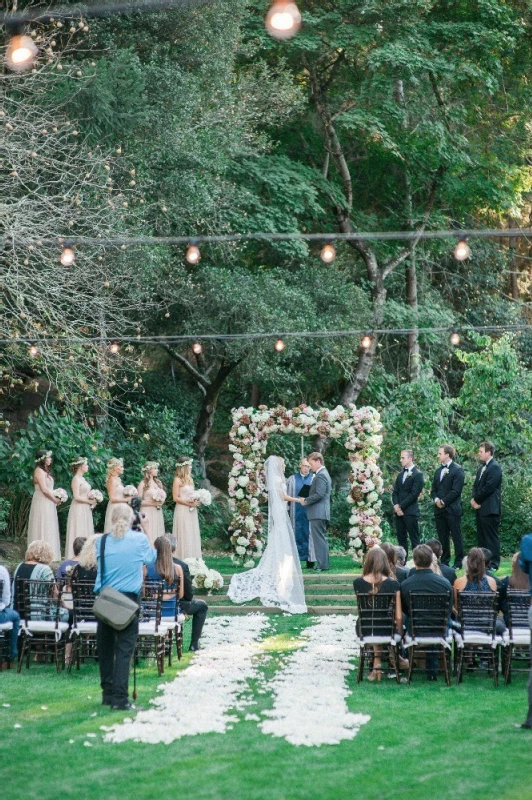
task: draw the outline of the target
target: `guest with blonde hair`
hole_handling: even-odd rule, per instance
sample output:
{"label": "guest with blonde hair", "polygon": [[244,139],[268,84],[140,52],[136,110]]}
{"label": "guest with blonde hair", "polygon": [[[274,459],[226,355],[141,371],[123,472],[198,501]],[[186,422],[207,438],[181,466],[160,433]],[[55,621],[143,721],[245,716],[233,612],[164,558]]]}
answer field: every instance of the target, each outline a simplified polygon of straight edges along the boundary
{"label": "guest with blonde hair", "polygon": [[202,558],[199,522],[197,509],[200,504],[198,500],[193,499],[194,485],[192,477],[192,469],[193,459],[182,457],[176,463],[175,475],[173,483],[173,497],[175,504],[174,518],[172,534],[177,537],[177,557],[182,560],[189,558]]}
{"label": "guest with blonde hair", "polygon": [[152,461],[147,461],[142,468],[143,478],[138,486],[138,496],[142,499],[141,510],[148,521],[147,534],[151,544],[154,545],[156,539],[165,534],[164,517],[162,507],[166,499],[166,494],[162,483],[158,476],[159,474],[159,463]]}
{"label": "guest with blonde hair", "polygon": [[[111,518],[111,534],[106,533],[95,542],[98,567],[94,591],[97,595],[103,588],[109,586],[120,592],[140,606],[140,599],[143,581],[143,567],[152,564],[156,558],[156,552],[149,542],[145,532],[132,530],[134,514],[130,506],[125,503],[115,503]],[[129,672],[138,634],[138,613],[124,630],[116,630],[105,622],[98,621],[97,632],[97,642],[103,705],[111,705],[115,710],[127,710],[131,708],[128,697]],[[102,560],[104,566],[102,575]]]}

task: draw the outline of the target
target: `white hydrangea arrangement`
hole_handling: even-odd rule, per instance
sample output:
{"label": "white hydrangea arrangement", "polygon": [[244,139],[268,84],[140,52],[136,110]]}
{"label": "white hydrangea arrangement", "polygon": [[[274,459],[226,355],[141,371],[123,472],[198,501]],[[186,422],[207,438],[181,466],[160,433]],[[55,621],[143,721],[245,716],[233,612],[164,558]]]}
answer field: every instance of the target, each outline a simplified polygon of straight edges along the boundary
{"label": "white hydrangea arrangement", "polygon": [[201,558],[189,558],[185,560],[189,568],[192,579],[193,587],[197,589],[207,589],[209,594],[223,588],[224,582],[222,575],[217,571],[209,568]]}

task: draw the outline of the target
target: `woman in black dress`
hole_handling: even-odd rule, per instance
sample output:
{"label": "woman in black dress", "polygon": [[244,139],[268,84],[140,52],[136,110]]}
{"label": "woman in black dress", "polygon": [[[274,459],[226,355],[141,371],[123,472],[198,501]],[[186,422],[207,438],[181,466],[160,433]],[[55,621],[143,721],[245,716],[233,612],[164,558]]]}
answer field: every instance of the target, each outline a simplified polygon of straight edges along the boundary
{"label": "woman in black dress", "polygon": [[[396,593],[395,617],[397,629],[401,633],[403,623],[399,582],[391,577],[391,571],[387,556],[380,547],[375,546],[367,552],[364,562],[362,577],[355,578],[353,585],[356,594]],[[371,681],[380,681],[382,672],[381,665],[381,646],[374,646],[373,668],[367,679]]]}

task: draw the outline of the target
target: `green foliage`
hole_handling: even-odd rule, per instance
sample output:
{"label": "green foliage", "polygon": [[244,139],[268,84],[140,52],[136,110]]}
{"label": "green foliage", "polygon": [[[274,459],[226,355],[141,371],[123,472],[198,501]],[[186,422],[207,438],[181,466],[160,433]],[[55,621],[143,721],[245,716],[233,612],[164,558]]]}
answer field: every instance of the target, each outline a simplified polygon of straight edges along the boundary
{"label": "green foliage", "polygon": [[10,509],[11,505],[9,501],[4,497],[0,497],[0,535],[5,533],[7,527],[10,514]]}
{"label": "green foliage", "polygon": [[530,403],[532,387],[532,373],[521,363],[512,337],[507,335],[493,341],[487,337],[471,336],[479,349],[469,353],[459,350],[456,355],[466,367],[462,387],[454,405],[459,413],[457,424],[460,434],[468,441],[470,452],[474,452],[480,442],[486,439],[493,439],[498,451],[503,456],[521,456],[529,453],[532,445],[532,421],[530,415]]}

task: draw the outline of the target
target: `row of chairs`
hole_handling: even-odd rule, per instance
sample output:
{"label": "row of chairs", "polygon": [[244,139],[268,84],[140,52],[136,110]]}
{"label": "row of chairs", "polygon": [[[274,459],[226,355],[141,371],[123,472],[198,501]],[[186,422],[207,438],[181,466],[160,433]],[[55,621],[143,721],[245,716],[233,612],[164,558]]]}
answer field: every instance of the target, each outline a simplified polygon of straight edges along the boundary
{"label": "row of chairs", "polygon": [[[22,668],[23,662],[29,668],[32,654],[43,661],[55,663],[57,673],[65,668],[65,652],[67,643],[73,644],[68,667],[70,673],[74,662],[78,670],[86,659],[97,659],[96,631],[97,621],[93,613],[94,595],[92,581],[73,580],[54,583],[40,580],[18,579],[15,586],[15,605],[21,617],[18,673]],[[177,604],[173,617],[162,616],[163,600],[163,583],[146,581],[143,587],[135,659],[155,659],[159,675],[163,675],[166,657],[170,666],[172,662],[172,651],[175,643],[177,658],[181,659],[183,648],[183,617]],[[0,626],[0,653],[7,646],[12,626],[10,622]],[[68,613],[70,620],[64,619]]]}
{"label": "row of chairs", "polygon": [[408,655],[407,680],[410,684],[416,659],[428,663],[436,658],[441,661],[447,685],[451,684],[450,669],[452,655],[454,651],[454,672],[458,683],[462,683],[464,671],[487,667],[493,677],[494,685],[498,686],[500,658],[505,686],[511,681],[512,667],[529,669],[531,636],[528,620],[530,597],[529,592],[510,590],[508,594],[508,628],[502,635],[496,633],[498,610],[498,593],[490,592],[484,593],[458,592],[458,625],[451,626],[451,599],[446,595],[409,592],[409,630],[400,635],[396,631],[395,615],[396,593],[357,594],[358,615],[357,640],[360,647],[358,682],[362,680],[366,661],[373,657],[376,647],[388,655],[390,666],[399,682],[399,652],[404,647]]}

